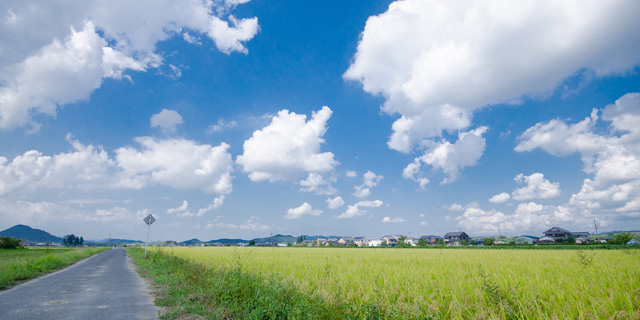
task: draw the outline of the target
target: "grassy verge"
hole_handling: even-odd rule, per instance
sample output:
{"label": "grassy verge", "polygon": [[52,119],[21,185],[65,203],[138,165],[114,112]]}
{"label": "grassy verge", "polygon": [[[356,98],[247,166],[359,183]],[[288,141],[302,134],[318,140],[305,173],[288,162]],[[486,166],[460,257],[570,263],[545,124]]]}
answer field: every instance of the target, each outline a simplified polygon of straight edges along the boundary
{"label": "grassy verge", "polygon": [[301,292],[291,284],[275,276],[263,278],[243,271],[240,266],[230,269],[217,269],[160,251],[149,253],[147,259],[143,258],[144,250],[137,248],[128,248],[128,251],[138,265],[143,276],[151,276],[160,287],[155,300],[156,305],[166,308],[162,318],[169,319],[178,319],[198,317],[221,319],[377,319],[379,316],[374,305],[358,309],[343,305],[332,305],[319,298],[314,298]]}
{"label": "grassy verge", "polygon": [[79,260],[90,256],[105,250],[105,248],[31,248],[27,249],[0,249],[0,290],[25,280],[32,279],[72,264]]}

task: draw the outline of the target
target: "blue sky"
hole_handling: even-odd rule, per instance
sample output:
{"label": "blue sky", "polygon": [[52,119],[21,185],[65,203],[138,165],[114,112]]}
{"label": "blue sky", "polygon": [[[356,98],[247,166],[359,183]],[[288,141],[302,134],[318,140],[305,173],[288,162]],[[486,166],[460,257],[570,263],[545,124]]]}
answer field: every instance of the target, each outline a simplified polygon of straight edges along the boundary
{"label": "blue sky", "polygon": [[29,2],[0,3],[0,62],[0,229],[21,223],[60,235],[75,233],[90,239],[144,237],[143,217],[150,213],[158,219],[151,232],[152,240],[171,240],[263,237],[272,233],[379,237],[393,232],[414,236],[462,230],[477,236],[533,234],[538,235],[548,227],[559,226],[574,231],[593,231],[593,219],[603,231],[640,228],[640,124],[640,65],[639,4],[633,1],[503,3],[427,1],[289,1],[183,1],[78,4]]}

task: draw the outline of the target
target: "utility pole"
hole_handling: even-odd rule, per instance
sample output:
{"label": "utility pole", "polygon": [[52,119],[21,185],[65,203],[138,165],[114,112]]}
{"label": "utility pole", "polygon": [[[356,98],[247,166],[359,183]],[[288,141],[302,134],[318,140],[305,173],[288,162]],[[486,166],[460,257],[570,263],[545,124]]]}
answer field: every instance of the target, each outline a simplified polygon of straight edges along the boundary
{"label": "utility pole", "polygon": [[598,229],[595,218],[594,220],[595,234],[596,235],[598,235]]}
{"label": "utility pole", "polygon": [[108,243],[110,247],[111,245],[111,234],[109,234],[109,238]]}

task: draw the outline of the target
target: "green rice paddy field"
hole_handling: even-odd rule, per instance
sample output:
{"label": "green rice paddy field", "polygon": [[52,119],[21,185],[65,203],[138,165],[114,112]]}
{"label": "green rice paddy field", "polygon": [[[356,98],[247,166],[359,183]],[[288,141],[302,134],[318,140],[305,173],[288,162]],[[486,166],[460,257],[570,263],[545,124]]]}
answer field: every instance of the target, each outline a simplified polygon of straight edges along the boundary
{"label": "green rice paddy field", "polygon": [[557,250],[425,249],[297,248],[158,248],[152,249],[187,259],[212,269],[225,270],[240,270],[266,279],[274,275],[296,287],[305,294],[333,305],[344,305],[382,310],[387,318],[495,319],[640,319],[640,250]]}

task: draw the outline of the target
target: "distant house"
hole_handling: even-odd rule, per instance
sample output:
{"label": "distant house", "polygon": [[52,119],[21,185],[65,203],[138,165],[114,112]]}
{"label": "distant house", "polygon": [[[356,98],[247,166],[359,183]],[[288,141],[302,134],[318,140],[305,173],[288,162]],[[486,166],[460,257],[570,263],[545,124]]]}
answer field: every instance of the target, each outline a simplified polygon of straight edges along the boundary
{"label": "distant house", "polygon": [[419,238],[408,237],[404,239],[404,243],[409,246],[414,246],[414,247],[418,245]]}
{"label": "distant house", "polygon": [[537,244],[540,238],[538,237],[527,235],[523,235],[515,239],[516,244]]}
{"label": "distant house", "polygon": [[424,235],[419,238],[421,238],[425,240],[426,244],[431,245],[436,245],[438,242],[438,240],[443,239],[442,237],[434,235]]}
{"label": "distant house", "polygon": [[546,236],[541,238],[538,241],[539,244],[554,244],[556,242],[554,238]]}
{"label": "distant house", "polygon": [[354,237],[354,241],[353,242],[356,246],[361,247],[368,246],[368,242],[369,242],[367,238],[363,237]]}
{"label": "distant house", "polygon": [[600,237],[595,240],[596,243],[606,243],[612,240],[610,238]]}
{"label": "distant house", "polygon": [[386,235],[379,239],[384,243],[389,246],[394,246],[398,243],[399,237],[398,237],[394,235]]}
{"label": "distant house", "polygon": [[638,240],[634,239],[630,240],[628,243],[627,241],[627,245],[637,245],[639,244]]}
{"label": "distant house", "polygon": [[338,241],[338,243],[342,246],[346,246],[354,244],[354,238],[352,237],[341,237]]}
{"label": "distant house", "polygon": [[476,246],[484,246],[484,238],[478,238],[474,240],[473,240],[471,244],[475,245]]}
{"label": "distant house", "polygon": [[546,236],[544,237],[549,237],[554,239],[556,242],[559,241],[566,241],[570,238],[574,238],[574,239],[582,237],[588,237],[590,233],[586,232],[571,232],[565,229],[557,227],[553,227],[542,233]]}
{"label": "distant house", "polygon": [[379,247],[381,246],[383,241],[381,240],[372,240],[368,241],[368,246],[371,247]]}
{"label": "distant house", "polygon": [[576,244],[584,244],[589,243],[591,242],[591,238],[582,236],[575,239]]}
{"label": "distant house", "polygon": [[465,241],[468,245],[469,241],[469,235],[464,232],[450,232],[444,235],[444,240],[446,244],[451,245],[457,246],[461,245],[462,241]]}

